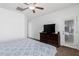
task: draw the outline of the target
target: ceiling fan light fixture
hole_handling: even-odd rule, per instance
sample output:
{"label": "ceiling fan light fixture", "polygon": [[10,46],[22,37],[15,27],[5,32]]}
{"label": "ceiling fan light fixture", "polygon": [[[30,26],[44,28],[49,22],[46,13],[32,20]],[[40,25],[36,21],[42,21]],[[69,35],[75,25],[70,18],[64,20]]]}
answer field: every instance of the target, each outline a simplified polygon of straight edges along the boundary
{"label": "ceiling fan light fixture", "polygon": [[36,8],[33,6],[31,6],[28,8],[34,10]]}

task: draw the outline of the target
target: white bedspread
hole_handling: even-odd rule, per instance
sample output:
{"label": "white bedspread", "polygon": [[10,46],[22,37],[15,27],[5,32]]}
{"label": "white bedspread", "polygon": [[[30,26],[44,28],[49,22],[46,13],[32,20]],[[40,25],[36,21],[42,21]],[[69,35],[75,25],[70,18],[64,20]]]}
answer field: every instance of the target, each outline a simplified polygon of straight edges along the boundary
{"label": "white bedspread", "polygon": [[0,43],[0,56],[54,56],[57,52],[56,48],[53,46],[39,42],[31,39],[22,39],[20,40],[16,40],[8,42]]}

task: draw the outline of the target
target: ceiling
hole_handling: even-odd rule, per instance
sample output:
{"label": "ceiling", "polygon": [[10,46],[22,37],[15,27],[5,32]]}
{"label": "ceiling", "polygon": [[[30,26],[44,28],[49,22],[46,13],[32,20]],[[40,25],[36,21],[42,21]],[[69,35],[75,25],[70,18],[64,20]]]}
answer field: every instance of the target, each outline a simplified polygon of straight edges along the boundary
{"label": "ceiling", "polygon": [[[23,13],[26,15],[29,20],[31,20],[32,19],[40,16],[43,15],[53,12],[54,12],[61,9],[69,7],[73,5],[76,5],[78,3],[37,3],[38,6],[43,7],[44,7],[44,10],[36,10],[36,13],[33,13],[32,10],[28,9],[22,12]],[[17,6],[24,8],[28,6],[29,5],[26,5],[22,3],[0,3],[0,7],[3,8],[10,9],[8,10],[19,11],[17,10],[16,9]]]}

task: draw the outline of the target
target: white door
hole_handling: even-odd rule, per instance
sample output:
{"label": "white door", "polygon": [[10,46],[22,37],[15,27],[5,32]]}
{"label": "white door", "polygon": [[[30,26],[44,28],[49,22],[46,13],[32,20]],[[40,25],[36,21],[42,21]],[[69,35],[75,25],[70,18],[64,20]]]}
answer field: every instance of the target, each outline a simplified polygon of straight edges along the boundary
{"label": "white door", "polygon": [[76,32],[76,25],[77,27],[76,22],[76,17],[72,18],[65,19],[64,24],[64,46],[73,47],[71,48],[76,48],[77,39]]}

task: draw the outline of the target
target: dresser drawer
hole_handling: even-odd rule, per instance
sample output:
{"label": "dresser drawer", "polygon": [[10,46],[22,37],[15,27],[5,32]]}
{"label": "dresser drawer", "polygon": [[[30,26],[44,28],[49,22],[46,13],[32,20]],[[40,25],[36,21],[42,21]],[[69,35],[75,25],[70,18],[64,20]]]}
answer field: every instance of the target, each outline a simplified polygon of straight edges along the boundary
{"label": "dresser drawer", "polygon": [[58,46],[59,46],[59,40],[60,42],[59,38],[59,34],[50,34],[44,33],[40,33],[40,41],[51,45]]}

